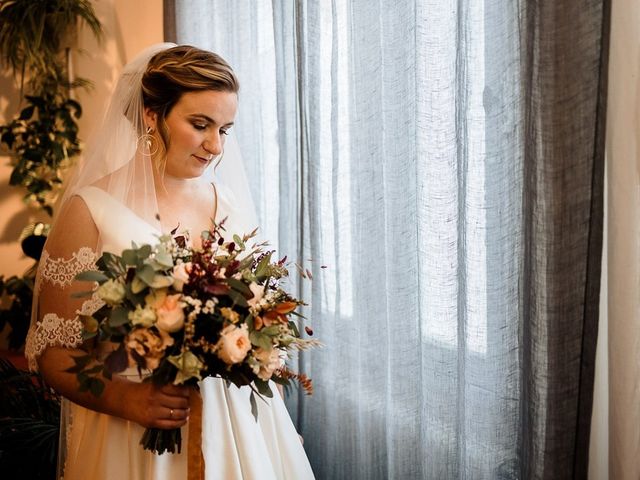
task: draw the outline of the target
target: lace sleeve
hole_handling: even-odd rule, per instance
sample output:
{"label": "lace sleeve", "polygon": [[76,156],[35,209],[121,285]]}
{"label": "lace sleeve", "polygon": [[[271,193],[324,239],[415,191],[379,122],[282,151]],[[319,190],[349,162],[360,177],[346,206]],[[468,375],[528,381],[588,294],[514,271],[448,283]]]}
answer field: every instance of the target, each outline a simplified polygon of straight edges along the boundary
{"label": "lace sleeve", "polygon": [[26,340],[25,353],[31,370],[36,371],[38,359],[48,347],[78,348],[83,343],[81,315],[90,315],[101,307],[100,300],[94,296],[90,298],[74,296],[75,293],[93,290],[92,282],[76,281],[76,275],[81,272],[94,269],[98,254],[99,234],[88,207],[80,197],[74,196],[62,206],[47,241],[40,260],[34,287],[33,304],[30,328]]}
{"label": "lace sleeve", "polygon": [[[26,342],[25,353],[29,363],[29,368],[33,371],[37,371],[37,359],[47,347],[54,346],[73,348],[79,347],[83,343],[82,332],[82,324],[78,315],[90,315],[100,308],[103,304],[95,295],[81,303],[71,297],[75,276],[80,272],[95,269],[96,254],[90,247],[83,247],[66,258],[52,258],[47,250],[43,251],[34,288],[34,302],[36,306]],[[52,303],[46,298],[52,296],[56,298],[57,311],[40,313],[42,303]]]}

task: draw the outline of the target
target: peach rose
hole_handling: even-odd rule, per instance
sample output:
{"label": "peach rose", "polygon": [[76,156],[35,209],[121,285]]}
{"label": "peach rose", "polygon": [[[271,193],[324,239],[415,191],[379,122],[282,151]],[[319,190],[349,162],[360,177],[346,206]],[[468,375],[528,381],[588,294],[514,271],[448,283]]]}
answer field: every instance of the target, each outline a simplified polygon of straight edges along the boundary
{"label": "peach rose", "polygon": [[147,368],[152,370],[157,368],[166,348],[174,344],[174,339],[167,334],[162,332],[157,333],[147,328],[141,327],[132,330],[127,337],[126,348],[129,353],[131,366],[135,366],[137,363],[131,356],[131,352],[134,351],[141,357],[145,359]]}
{"label": "peach rose", "polygon": [[162,303],[156,310],[157,319],[156,326],[161,329],[167,332],[176,332],[183,327],[185,318],[184,309],[184,305],[180,300],[181,296],[179,293],[174,295],[167,295]]}
{"label": "peach rose", "polygon": [[251,349],[251,343],[249,339],[248,330],[245,323],[240,328],[233,325],[229,325],[224,328],[221,333],[220,338],[216,345],[216,352],[219,358],[228,365],[236,364],[242,362],[245,358],[247,354]]}

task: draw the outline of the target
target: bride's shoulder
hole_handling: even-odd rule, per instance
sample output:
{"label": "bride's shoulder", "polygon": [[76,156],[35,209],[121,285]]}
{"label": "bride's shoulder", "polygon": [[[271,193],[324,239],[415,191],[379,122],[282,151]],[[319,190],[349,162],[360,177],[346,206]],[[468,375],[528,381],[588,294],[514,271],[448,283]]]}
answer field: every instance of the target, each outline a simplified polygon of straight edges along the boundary
{"label": "bride's shoulder", "polygon": [[83,198],[77,195],[73,195],[62,205],[47,240],[47,250],[54,255],[56,250],[60,250],[60,254],[67,252],[72,252],[82,247],[87,246],[94,247],[98,239],[98,231],[88,207]]}

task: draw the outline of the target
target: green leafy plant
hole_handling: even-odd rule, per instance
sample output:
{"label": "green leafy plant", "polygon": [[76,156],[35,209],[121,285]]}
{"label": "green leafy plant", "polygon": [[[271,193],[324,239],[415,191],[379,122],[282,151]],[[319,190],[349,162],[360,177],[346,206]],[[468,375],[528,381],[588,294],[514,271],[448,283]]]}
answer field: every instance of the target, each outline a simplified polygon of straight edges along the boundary
{"label": "green leafy plant", "polygon": [[0,140],[8,146],[14,154],[13,169],[10,179],[10,185],[23,187],[28,191],[24,199],[30,203],[34,202],[50,215],[53,215],[50,194],[55,192],[62,184],[64,171],[70,166],[72,157],[81,151],[78,135],[78,126],[75,120],[81,116],[81,107],[77,102],[58,93],[43,92],[42,96],[25,95],[27,106],[8,125],[0,126]]}
{"label": "green leafy plant", "polygon": [[56,473],[60,412],[60,399],[52,390],[45,385],[40,375],[19,370],[6,360],[0,358],[0,470],[4,478],[47,479],[55,479]]}
{"label": "green leafy plant", "polygon": [[24,345],[30,322],[31,307],[33,292],[33,275],[29,273],[23,277],[13,276],[5,279],[4,276],[0,276],[0,294],[3,298],[5,304],[0,311],[0,332],[4,329],[7,324],[11,327],[8,336],[9,349],[18,350]]}
{"label": "green leafy plant", "polygon": [[27,191],[24,198],[27,203],[35,205],[52,215],[56,193],[62,183],[63,172],[72,164],[72,158],[81,151],[76,120],[82,115],[80,105],[70,97],[73,88],[90,85],[86,79],[71,79],[68,67],[72,42],[79,22],[85,23],[99,40],[102,34],[101,26],[89,0],[0,0],[0,60],[12,70],[19,81],[26,105],[8,124],[0,126],[0,142],[5,144],[10,151],[13,170],[10,180],[11,185],[24,187]]}
{"label": "green leafy plant", "polygon": [[60,399],[56,393],[45,385],[40,375],[19,370],[6,360],[0,358],[0,470],[4,478],[17,478],[48,479],[55,478],[57,458],[60,417]]}

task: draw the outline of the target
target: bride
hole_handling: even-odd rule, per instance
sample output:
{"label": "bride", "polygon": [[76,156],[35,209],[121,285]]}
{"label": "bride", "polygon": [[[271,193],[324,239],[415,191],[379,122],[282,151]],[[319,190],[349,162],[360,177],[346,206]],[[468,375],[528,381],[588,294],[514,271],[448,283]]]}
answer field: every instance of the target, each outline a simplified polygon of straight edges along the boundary
{"label": "bride", "polygon": [[[102,305],[96,297],[84,302],[71,295],[88,289],[88,284],[74,280],[75,274],[91,268],[103,251],[118,253],[135,244],[155,243],[162,232],[191,232],[193,238],[210,227],[211,219],[225,219],[226,232],[244,234],[256,227],[242,162],[230,132],[236,114],[239,84],[232,70],[220,56],[193,47],[164,44],[146,49],[125,68],[116,86],[104,123],[68,186],[42,256],[34,293],[33,317],[25,351],[31,368],[39,369],[47,383],[62,395],[61,434],[59,476],[65,480],[104,479],[300,479],[314,478],[300,440],[279,395],[258,402],[258,421],[254,420],[249,402],[250,387],[226,386],[222,380],[210,377],[201,383],[200,396],[184,386],[155,387],[151,382],[142,382],[135,370],[128,370],[107,382],[101,397],[79,391],[76,375],[66,371],[74,365],[73,355],[94,348],[103,359],[111,345],[83,343],[81,315],[90,315]],[[166,429],[183,428],[181,454],[153,454],[138,445],[145,427]]]}

